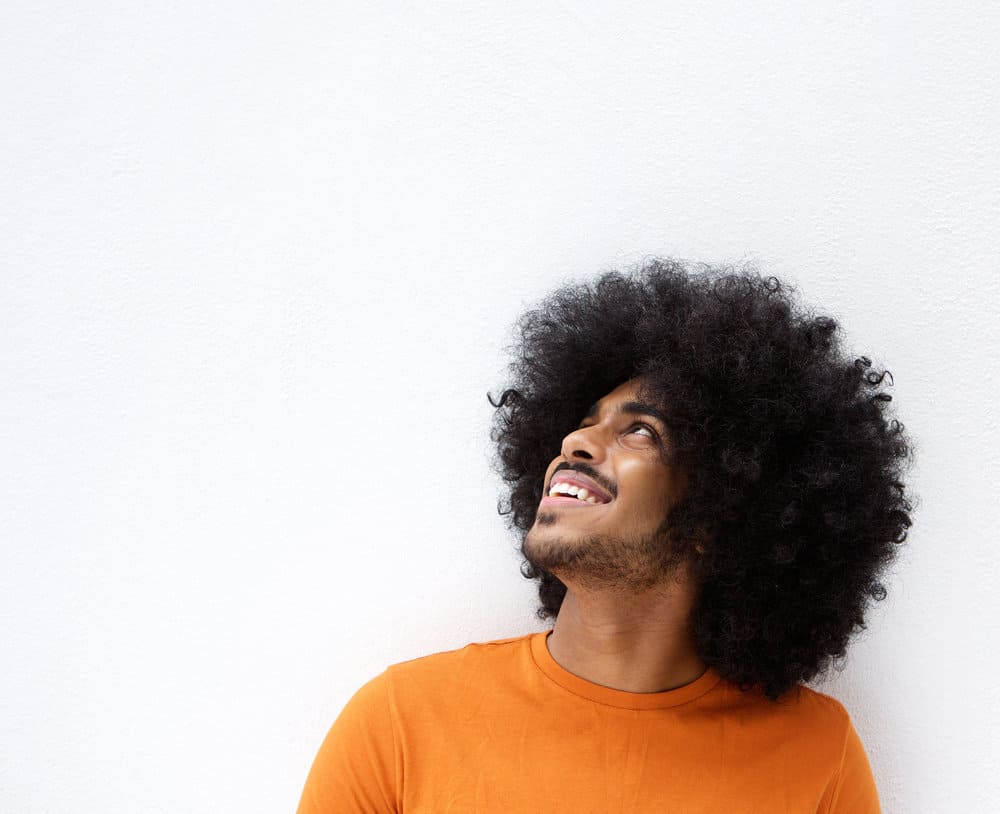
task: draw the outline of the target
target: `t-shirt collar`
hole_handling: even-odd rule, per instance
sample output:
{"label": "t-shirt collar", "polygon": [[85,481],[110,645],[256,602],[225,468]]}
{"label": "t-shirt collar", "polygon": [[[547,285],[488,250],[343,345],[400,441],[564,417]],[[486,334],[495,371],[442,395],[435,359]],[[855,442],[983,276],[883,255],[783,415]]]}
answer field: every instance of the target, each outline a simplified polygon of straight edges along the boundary
{"label": "t-shirt collar", "polygon": [[621,708],[641,710],[667,708],[690,702],[711,690],[721,681],[721,677],[711,666],[695,680],[682,686],[662,692],[638,693],[615,689],[594,683],[569,672],[555,661],[548,650],[547,639],[552,630],[531,634],[531,653],[536,666],[551,680],[565,690],[573,694],[598,703]]}

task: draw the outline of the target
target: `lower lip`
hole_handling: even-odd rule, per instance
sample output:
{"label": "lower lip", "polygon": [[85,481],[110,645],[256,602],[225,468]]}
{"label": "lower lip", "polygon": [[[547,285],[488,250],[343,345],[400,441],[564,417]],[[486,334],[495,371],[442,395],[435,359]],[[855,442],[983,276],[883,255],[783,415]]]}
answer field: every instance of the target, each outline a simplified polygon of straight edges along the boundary
{"label": "lower lip", "polygon": [[587,507],[593,507],[606,504],[592,504],[586,501],[571,497],[557,496],[544,496],[540,505],[542,507],[557,507],[561,506],[582,508]]}

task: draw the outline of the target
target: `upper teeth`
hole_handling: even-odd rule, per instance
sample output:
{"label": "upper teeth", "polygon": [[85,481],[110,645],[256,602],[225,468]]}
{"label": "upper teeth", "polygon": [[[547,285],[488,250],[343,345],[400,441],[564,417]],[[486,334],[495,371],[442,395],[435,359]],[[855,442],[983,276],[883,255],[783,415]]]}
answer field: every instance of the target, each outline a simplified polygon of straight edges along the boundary
{"label": "upper teeth", "polygon": [[552,485],[549,492],[549,496],[560,494],[568,494],[592,504],[602,503],[585,488],[564,482],[557,482]]}

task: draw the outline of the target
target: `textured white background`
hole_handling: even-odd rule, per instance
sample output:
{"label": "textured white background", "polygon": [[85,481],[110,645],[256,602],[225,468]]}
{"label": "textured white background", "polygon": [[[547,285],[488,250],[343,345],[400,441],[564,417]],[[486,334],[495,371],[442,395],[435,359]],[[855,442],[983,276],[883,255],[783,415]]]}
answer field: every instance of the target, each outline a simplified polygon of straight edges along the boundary
{"label": "textured white background", "polygon": [[319,741],[351,692],[391,662],[535,629],[532,586],[519,577],[515,543],[495,511],[497,482],[489,467],[487,391],[502,385],[503,347],[517,313],[555,285],[658,254],[712,262],[748,260],[800,287],[805,300],[841,319],[851,348],[893,371],[897,412],[919,444],[911,488],[921,497],[907,549],[846,670],[820,686],[847,705],[867,747],[887,814],[998,810],[997,535],[1000,176],[1000,6],[993,2],[629,3],[6,3],[0,23],[0,261],[0,457],[0,810],[7,812],[273,812],[293,810]]}

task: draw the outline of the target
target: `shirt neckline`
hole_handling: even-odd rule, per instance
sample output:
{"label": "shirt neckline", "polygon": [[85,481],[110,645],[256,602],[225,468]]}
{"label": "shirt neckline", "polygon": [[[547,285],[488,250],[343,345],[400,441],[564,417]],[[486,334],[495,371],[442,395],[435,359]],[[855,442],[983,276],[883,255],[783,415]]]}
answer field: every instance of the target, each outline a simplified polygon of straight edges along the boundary
{"label": "shirt neckline", "polygon": [[533,660],[542,673],[562,688],[576,695],[601,704],[626,709],[642,710],[667,708],[690,702],[711,690],[721,681],[721,676],[710,665],[701,676],[686,685],[662,692],[638,693],[615,689],[591,682],[566,670],[554,660],[548,649],[546,640],[551,630],[530,635],[530,647]]}

